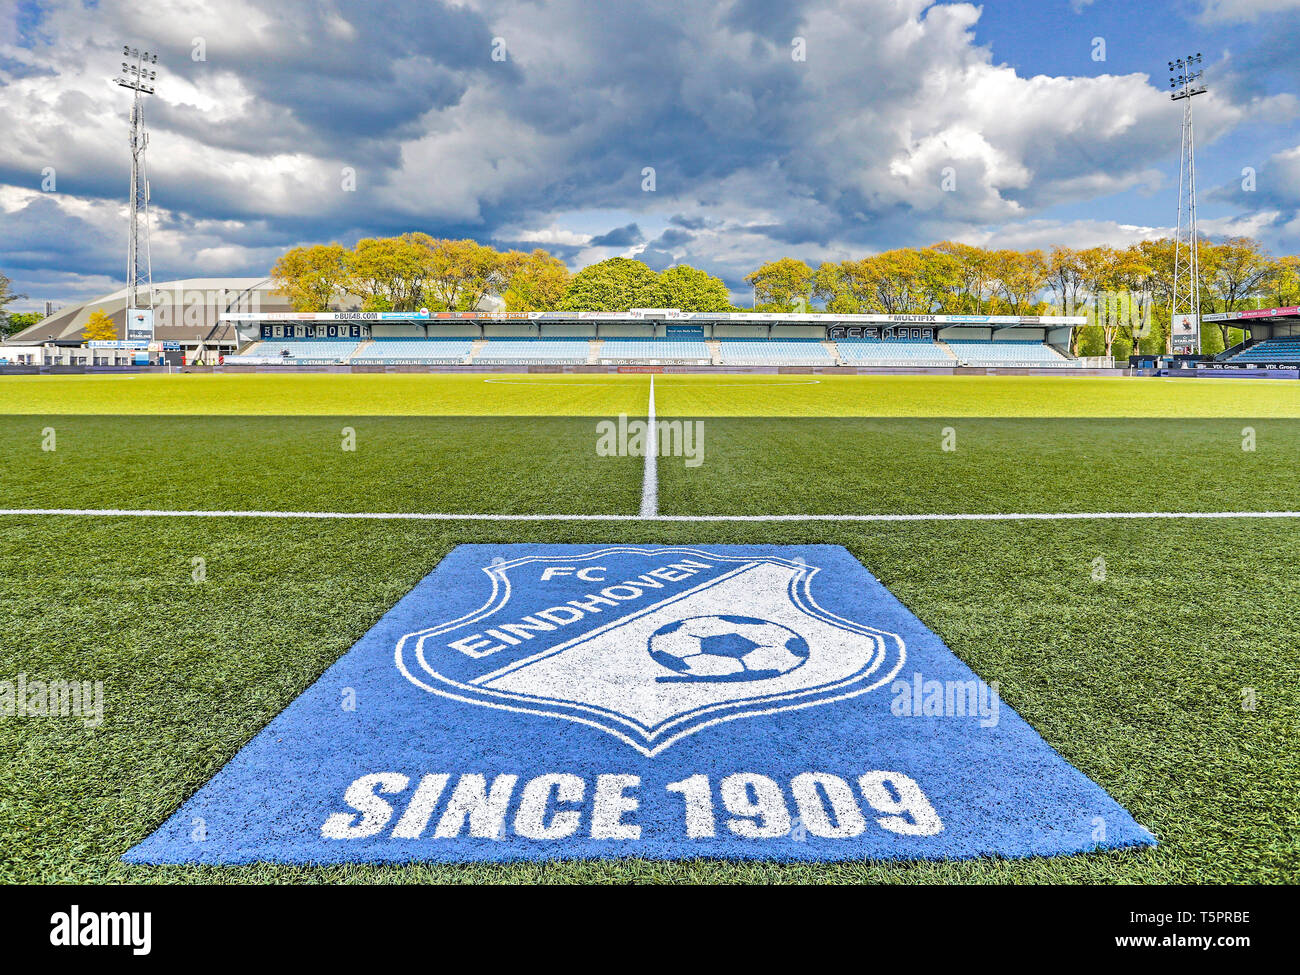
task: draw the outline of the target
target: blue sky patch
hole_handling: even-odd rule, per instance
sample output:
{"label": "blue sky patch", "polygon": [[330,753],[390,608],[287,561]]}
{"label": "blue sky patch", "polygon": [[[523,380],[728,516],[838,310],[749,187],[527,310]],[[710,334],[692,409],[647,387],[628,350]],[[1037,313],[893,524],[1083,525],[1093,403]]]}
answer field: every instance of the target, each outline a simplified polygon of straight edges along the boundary
{"label": "blue sky patch", "polygon": [[1048,855],[1152,844],[1155,839],[1107,794],[1064,760],[841,546],[464,545],[457,548],[158,830],[124,856],[131,863],[496,861],[624,856],[813,860]]}

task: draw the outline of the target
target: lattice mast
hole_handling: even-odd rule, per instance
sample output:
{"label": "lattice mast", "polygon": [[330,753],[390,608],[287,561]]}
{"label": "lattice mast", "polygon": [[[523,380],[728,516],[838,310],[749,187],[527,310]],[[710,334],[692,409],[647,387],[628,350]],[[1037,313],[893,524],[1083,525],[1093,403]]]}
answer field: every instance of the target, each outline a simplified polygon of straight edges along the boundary
{"label": "lattice mast", "polygon": [[[127,270],[127,308],[153,308],[153,300],[150,245],[149,240],[149,187],[146,158],[148,135],[145,127],[143,105],[144,96],[154,94],[157,54],[124,45],[120,76],[114,79],[116,84],[133,91],[130,121],[131,176]],[[142,282],[144,290],[144,304],[139,303]]]}
{"label": "lattice mast", "polygon": [[1199,69],[1203,56],[1199,53],[1169,62],[1171,100],[1183,102],[1182,141],[1180,159],[1179,194],[1175,251],[1171,323],[1167,351],[1188,351],[1175,349],[1176,324],[1184,318],[1190,318],[1194,326],[1194,352],[1201,352],[1199,259],[1192,98],[1208,90],[1201,81],[1204,72]]}

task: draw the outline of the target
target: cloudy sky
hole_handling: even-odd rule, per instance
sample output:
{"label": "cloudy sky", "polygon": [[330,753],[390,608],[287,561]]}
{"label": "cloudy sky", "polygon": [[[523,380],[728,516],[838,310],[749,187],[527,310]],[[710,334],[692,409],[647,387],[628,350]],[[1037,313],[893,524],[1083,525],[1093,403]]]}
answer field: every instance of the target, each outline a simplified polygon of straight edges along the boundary
{"label": "cloudy sky", "polygon": [[638,257],[657,269],[683,261],[721,275],[747,304],[743,275],[765,260],[791,254],[813,263],[948,238],[1018,247],[1120,243],[1168,232],[1175,215],[1180,108],[1168,99],[1168,59],[1201,50],[1211,92],[1196,99],[1202,220],[1212,234],[1253,233],[1276,252],[1300,252],[1300,59],[1290,47],[1300,32],[1300,0],[989,0],[981,5],[918,0],[321,0],[0,0],[0,268],[32,301],[89,299],[124,281],[128,93],[114,85],[123,42],[159,52],[158,95],[148,100],[155,278],[261,274],[292,245],[417,230],[514,247],[545,246],[575,268],[617,254]]}

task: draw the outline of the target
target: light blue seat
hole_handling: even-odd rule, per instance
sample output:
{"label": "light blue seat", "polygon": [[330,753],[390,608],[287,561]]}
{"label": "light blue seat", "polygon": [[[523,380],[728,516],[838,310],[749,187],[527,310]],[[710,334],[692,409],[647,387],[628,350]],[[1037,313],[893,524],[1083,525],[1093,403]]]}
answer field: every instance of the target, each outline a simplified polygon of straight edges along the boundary
{"label": "light blue seat", "polygon": [[495,338],[489,340],[475,355],[474,362],[503,364],[538,362],[563,362],[578,363],[587,361],[590,347],[587,338]]}
{"label": "light blue seat", "polygon": [[1053,367],[1067,367],[1079,365],[1077,361],[1070,359],[1039,340],[999,340],[945,339],[946,343],[960,361],[973,365],[988,366]]}
{"label": "light blue seat", "polygon": [[274,359],[288,364],[305,363],[333,363],[346,361],[361,343],[354,339],[333,340],[273,339],[259,342],[239,355],[228,357],[227,362],[245,357]]}
{"label": "light blue seat", "polygon": [[957,363],[943,348],[930,339],[862,337],[837,339],[836,344],[842,358],[848,365],[887,365],[929,367],[953,366]]}
{"label": "light blue seat", "polygon": [[473,344],[473,338],[460,337],[399,338],[376,338],[357,352],[351,360],[359,364],[380,363],[455,363],[463,361],[469,354]]}
{"label": "light blue seat", "polygon": [[671,359],[708,360],[712,356],[702,338],[633,338],[618,337],[603,339],[599,353],[600,359]]}
{"label": "light blue seat", "polygon": [[792,365],[836,365],[835,360],[820,339],[776,338],[720,338],[718,342],[723,364]]}
{"label": "light blue seat", "polygon": [[1263,340],[1230,357],[1227,361],[1238,363],[1300,363],[1300,336],[1287,336]]}

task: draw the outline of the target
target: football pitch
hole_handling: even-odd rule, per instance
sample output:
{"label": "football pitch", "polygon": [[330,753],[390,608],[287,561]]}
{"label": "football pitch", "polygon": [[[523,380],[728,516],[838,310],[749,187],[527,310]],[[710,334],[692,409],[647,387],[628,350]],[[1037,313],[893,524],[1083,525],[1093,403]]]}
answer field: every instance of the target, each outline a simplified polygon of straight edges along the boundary
{"label": "football pitch", "polygon": [[[0,679],[103,681],[104,722],[93,729],[67,717],[0,720],[0,882],[660,882],[1283,883],[1298,879],[1300,648],[1293,630],[1300,549],[1300,382],[1009,377],[654,376],[655,415],[683,432],[652,470],[619,432],[648,413],[652,377],[599,375],[14,376],[1,382],[0,606],[5,614]],[[617,859],[549,863],[203,867],[125,865],[120,856],[158,827],[460,543],[515,543],[842,544],[1061,754],[1158,837],[1157,847],[1044,858],[815,864]]]}

